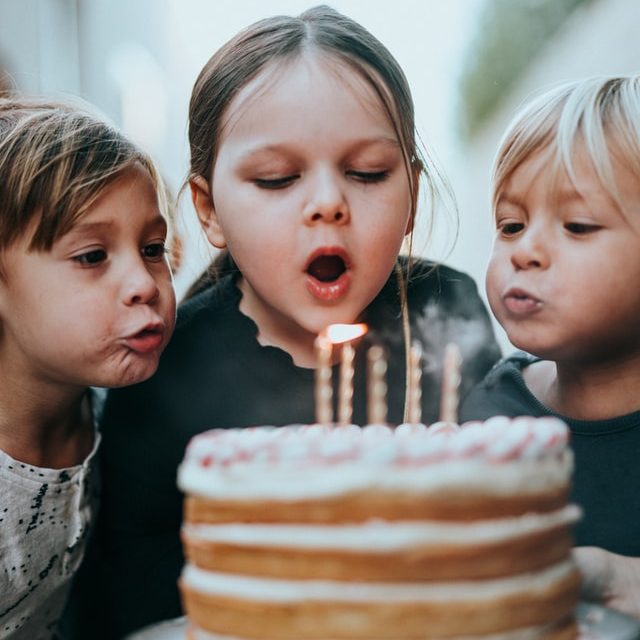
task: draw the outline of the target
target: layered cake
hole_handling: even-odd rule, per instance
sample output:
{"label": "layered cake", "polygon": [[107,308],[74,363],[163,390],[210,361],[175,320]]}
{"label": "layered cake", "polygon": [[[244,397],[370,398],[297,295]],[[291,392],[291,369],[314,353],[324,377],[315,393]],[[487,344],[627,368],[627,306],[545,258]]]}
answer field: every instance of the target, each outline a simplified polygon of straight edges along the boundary
{"label": "layered cake", "polygon": [[179,486],[186,495],[183,540],[187,562],[179,582],[192,640],[278,639],[297,640],[469,638],[513,639],[578,637],[573,612],[578,597],[579,577],[571,558],[571,527],[579,515],[577,507],[567,504],[572,464],[566,425],[553,418],[494,418],[484,423],[420,425],[382,426],[300,426],[213,430],[193,438],[179,471]]}

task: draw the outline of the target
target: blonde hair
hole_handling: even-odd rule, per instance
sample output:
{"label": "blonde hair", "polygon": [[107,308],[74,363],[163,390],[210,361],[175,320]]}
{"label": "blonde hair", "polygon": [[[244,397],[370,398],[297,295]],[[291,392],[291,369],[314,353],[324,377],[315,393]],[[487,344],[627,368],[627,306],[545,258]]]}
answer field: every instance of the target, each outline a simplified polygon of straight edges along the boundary
{"label": "blonde hair", "polygon": [[518,113],[508,127],[499,145],[492,172],[492,204],[494,211],[505,182],[518,166],[536,152],[547,148],[554,151],[554,169],[564,169],[575,184],[574,154],[577,144],[586,153],[603,187],[622,211],[624,210],[615,178],[612,161],[614,157],[640,179],[640,75],[621,77],[594,77],[563,84],[537,97]]}
{"label": "blonde hair", "polygon": [[0,253],[23,235],[36,222],[29,246],[31,251],[49,251],[56,239],[68,232],[109,184],[125,170],[138,163],[147,170],[156,190],[161,213],[167,218],[167,201],[162,181],[151,159],[112,126],[93,115],[84,106],[46,101],[38,98],[0,99]]}

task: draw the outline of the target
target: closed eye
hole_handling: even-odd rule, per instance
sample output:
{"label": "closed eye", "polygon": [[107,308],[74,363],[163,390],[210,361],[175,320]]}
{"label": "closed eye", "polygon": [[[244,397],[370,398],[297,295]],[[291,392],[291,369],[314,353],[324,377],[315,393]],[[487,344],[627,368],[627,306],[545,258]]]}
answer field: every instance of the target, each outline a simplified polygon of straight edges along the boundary
{"label": "closed eye", "polygon": [[498,225],[498,231],[504,236],[511,236],[515,235],[524,229],[524,224],[519,222],[512,222]]}
{"label": "closed eye", "polygon": [[83,266],[90,267],[98,265],[105,261],[107,258],[107,252],[103,249],[95,249],[79,255],[73,256],[73,260],[79,263]]}
{"label": "closed eye", "polygon": [[575,222],[565,223],[565,229],[571,233],[575,235],[584,235],[596,232],[602,227],[592,224],[581,223]]}
{"label": "closed eye", "polygon": [[290,175],[271,179],[261,178],[257,178],[253,180],[254,184],[261,189],[280,189],[285,188],[293,183],[299,176],[299,174],[294,174]]}
{"label": "closed eye", "polygon": [[390,172],[386,170],[373,172],[355,171],[347,171],[347,175],[348,175],[354,178],[359,181],[366,183],[373,183],[380,182],[388,178]]}

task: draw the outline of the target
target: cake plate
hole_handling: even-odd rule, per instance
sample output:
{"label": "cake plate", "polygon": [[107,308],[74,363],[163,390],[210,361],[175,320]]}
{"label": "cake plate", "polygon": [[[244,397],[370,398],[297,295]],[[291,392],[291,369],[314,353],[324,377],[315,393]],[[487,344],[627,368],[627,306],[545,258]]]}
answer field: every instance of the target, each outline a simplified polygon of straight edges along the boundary
{"label": "cake plate", "polygon": [[[580,629],[579,640],[640,640],[640,621],[609,608],[594,604],[582,602],[577,605],[576,614]],[[125,640],[185,640],[187,623],[186,618],[182,617],[152,625],[126,637]]]}

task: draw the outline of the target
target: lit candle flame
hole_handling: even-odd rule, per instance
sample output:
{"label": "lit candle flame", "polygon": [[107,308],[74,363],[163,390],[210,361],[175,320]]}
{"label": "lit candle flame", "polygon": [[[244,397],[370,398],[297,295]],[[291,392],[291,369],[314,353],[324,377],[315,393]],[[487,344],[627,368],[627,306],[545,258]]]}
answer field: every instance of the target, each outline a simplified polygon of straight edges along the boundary
{"label": "lit candle flame", "polygon": [[363,323],[357,324],[333,324],[328,326],[324,332],[329,341],[334,344],[339,344],[349,342],[364,335],[368,329],[367,325]]}
{"label": "lit candle flame", "polygon": [[[366,324],[361,323],[357,324],[330,324],[316,339],[316,347],[324,345],[324,349],[328,349],[330,354],[333,345],[342,344],[338,404],[338,423],[343,424],[349,424],[352,416],[353,380],[353,363],[355,352],[350,342],[364,335],[368,329]],[[326,388],[330,381],[319,369],[317,379],[316,403],[318,408],[318,400],[324,398],[320,405],[321,410],[317,410],[318,422],[323,418],[325,422],[329,412],[327,399],[330,393]],[[327,371],[326,363],[323,371]]]}

